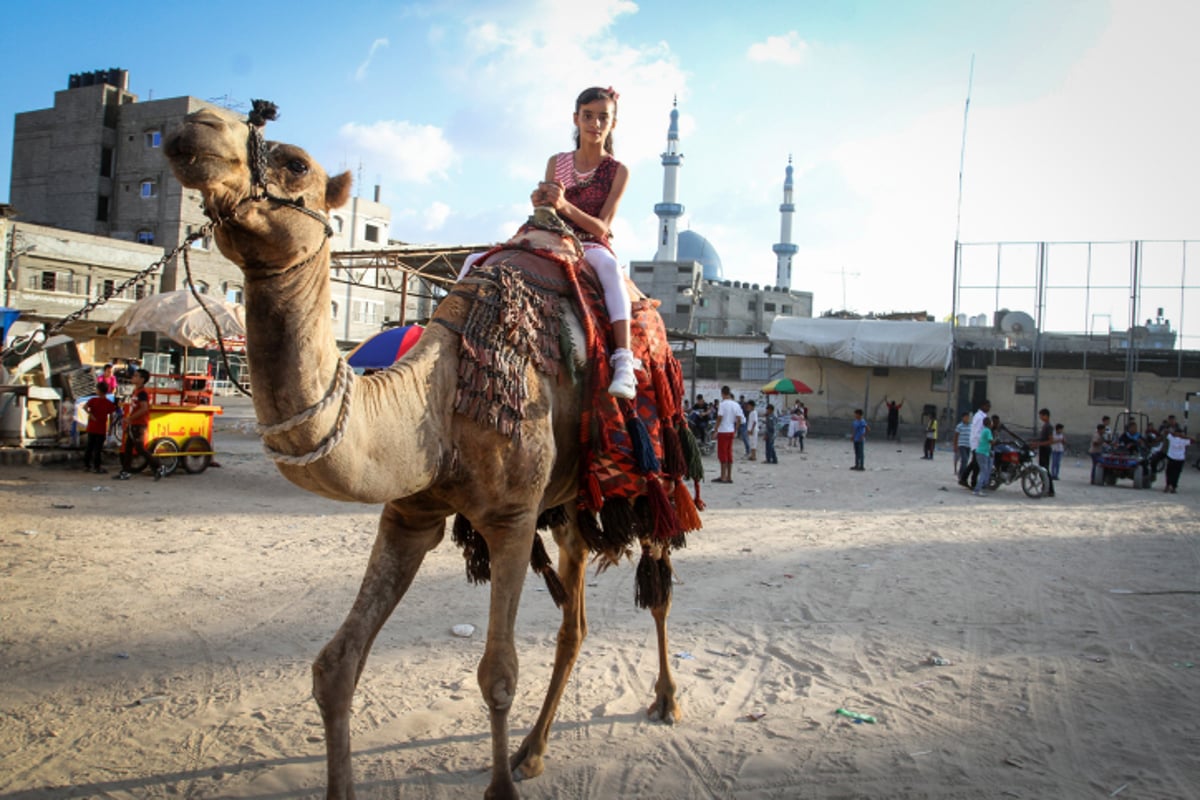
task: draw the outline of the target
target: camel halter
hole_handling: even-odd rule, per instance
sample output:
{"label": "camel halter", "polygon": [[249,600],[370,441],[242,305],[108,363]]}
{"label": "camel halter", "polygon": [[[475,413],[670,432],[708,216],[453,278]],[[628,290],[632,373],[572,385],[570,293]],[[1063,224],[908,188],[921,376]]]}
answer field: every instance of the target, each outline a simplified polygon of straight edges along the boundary
{"label": "camel halter", "polygon": [[[309,264],[320,255],[334,233],[326,216],[306,207],[302,199],[291,199],[272,194],[268,187],[267,176],[269,152],[262,133],[266,123],[277,118],[279,110],[275,104],[265,100],[252,100],[253,108],[247,119],[249,134],[247,143],[252,192],[238,204],[266,200],[302,213],[314,219],[324,227],[325,242],[307,258],[295,264],[274,272],[255,274],[257,279],[278,277]],[[340,355],[334,381],[322,399],[312,406],[279,423],[269,424],[256,423],[256,432],[263,437],[281,434],[291,430],[312,418],[340,400],[341,403],[334,430],[310,452],[298,455],[287,454],[273,448],[264,441],[262,445],[264,452],[276,462],[294,466],[306,466],[327,456],[343,439],[349,420],[353,379],[353,370]]]}

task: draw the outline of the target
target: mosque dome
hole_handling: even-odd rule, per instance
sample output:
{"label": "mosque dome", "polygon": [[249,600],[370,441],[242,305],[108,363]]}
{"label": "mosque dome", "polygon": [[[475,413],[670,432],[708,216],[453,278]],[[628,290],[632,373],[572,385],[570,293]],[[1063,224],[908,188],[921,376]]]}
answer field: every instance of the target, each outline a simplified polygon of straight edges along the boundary
{"label": "mosque dome", "polygon": [[703,266],[703,276],[705,280],[714,281],[723,280],[723,268],[721,258],[713,246],[706,238],[692,230],[686,230],[678,234],[677,249],[677,261],[697,261]]}

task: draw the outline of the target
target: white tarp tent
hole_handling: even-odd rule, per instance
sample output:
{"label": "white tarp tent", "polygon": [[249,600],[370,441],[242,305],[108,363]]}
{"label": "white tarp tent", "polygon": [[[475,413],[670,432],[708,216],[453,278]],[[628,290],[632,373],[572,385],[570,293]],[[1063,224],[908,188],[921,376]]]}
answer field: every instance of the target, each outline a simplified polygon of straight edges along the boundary
{"label": "white tarp tent", "polygon": [[775,317],[769,335],[772,352],[781,354],[828,358],[859,366],[936,369],[948,371],[954,348],[950,323],[862,319],[854,320],[819,318]]}

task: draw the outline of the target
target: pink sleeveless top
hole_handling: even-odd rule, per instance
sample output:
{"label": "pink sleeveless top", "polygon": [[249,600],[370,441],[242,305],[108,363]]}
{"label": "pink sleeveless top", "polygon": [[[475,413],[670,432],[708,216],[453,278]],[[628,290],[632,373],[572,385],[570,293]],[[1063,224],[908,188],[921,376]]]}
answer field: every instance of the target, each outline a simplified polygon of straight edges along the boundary
{"label": "pink sleeveless top", "polygon": [[[555,165],[555,179],[564,185],[564,195],[567,201],[591,216],[598,218],[610,193],[620,163],[607,154],[597,167],[589,173],[581,174],[577,173],[574,167],[574,153],[569,151],[557,154]],[[598,237],[568,222],[581,241],[590,241],[599,243],[612,250],[607,237]]]}

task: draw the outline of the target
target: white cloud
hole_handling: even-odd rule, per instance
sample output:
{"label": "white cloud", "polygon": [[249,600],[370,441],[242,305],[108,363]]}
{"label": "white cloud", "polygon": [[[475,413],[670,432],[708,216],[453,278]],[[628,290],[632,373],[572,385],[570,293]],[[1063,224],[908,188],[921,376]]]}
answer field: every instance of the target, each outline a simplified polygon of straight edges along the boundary
{"label": "white cloud", "polygon": [[433,201],[424,212],[424,219],[423,226],[426,231],[436,231],[441,229],[445,224],[451,213],[451,209],[449,205],[440,201]]}
{"label": "white cloud", "polygon": [[389,46],[389,40],[386,38],[377,38],[372,43],[370,47],[366,58],[358,67],[355,72],[355,78],[358,82],[364,80],[367,74],[369,66],[378,49]]}
{"label": "white cloud", "polygon": [[385,120],[369,124],[347,123],[340,128],[339,137],[345,148],[352,150],[391,180],[402,182],[428,183],[435,177],[443,177],[457,160],[454,148],[446,139],[442,130],[436,126],[418,125],[405,121]]}
{"label": "white cloud", "polygon": [[809,47],[796,31],[791,31],[783,36],[769,36],[765,41],[752,44],[747,51],[747,57],[752,61],[758,63],[772,63],[788,66],[796,66],[804,61]]}

